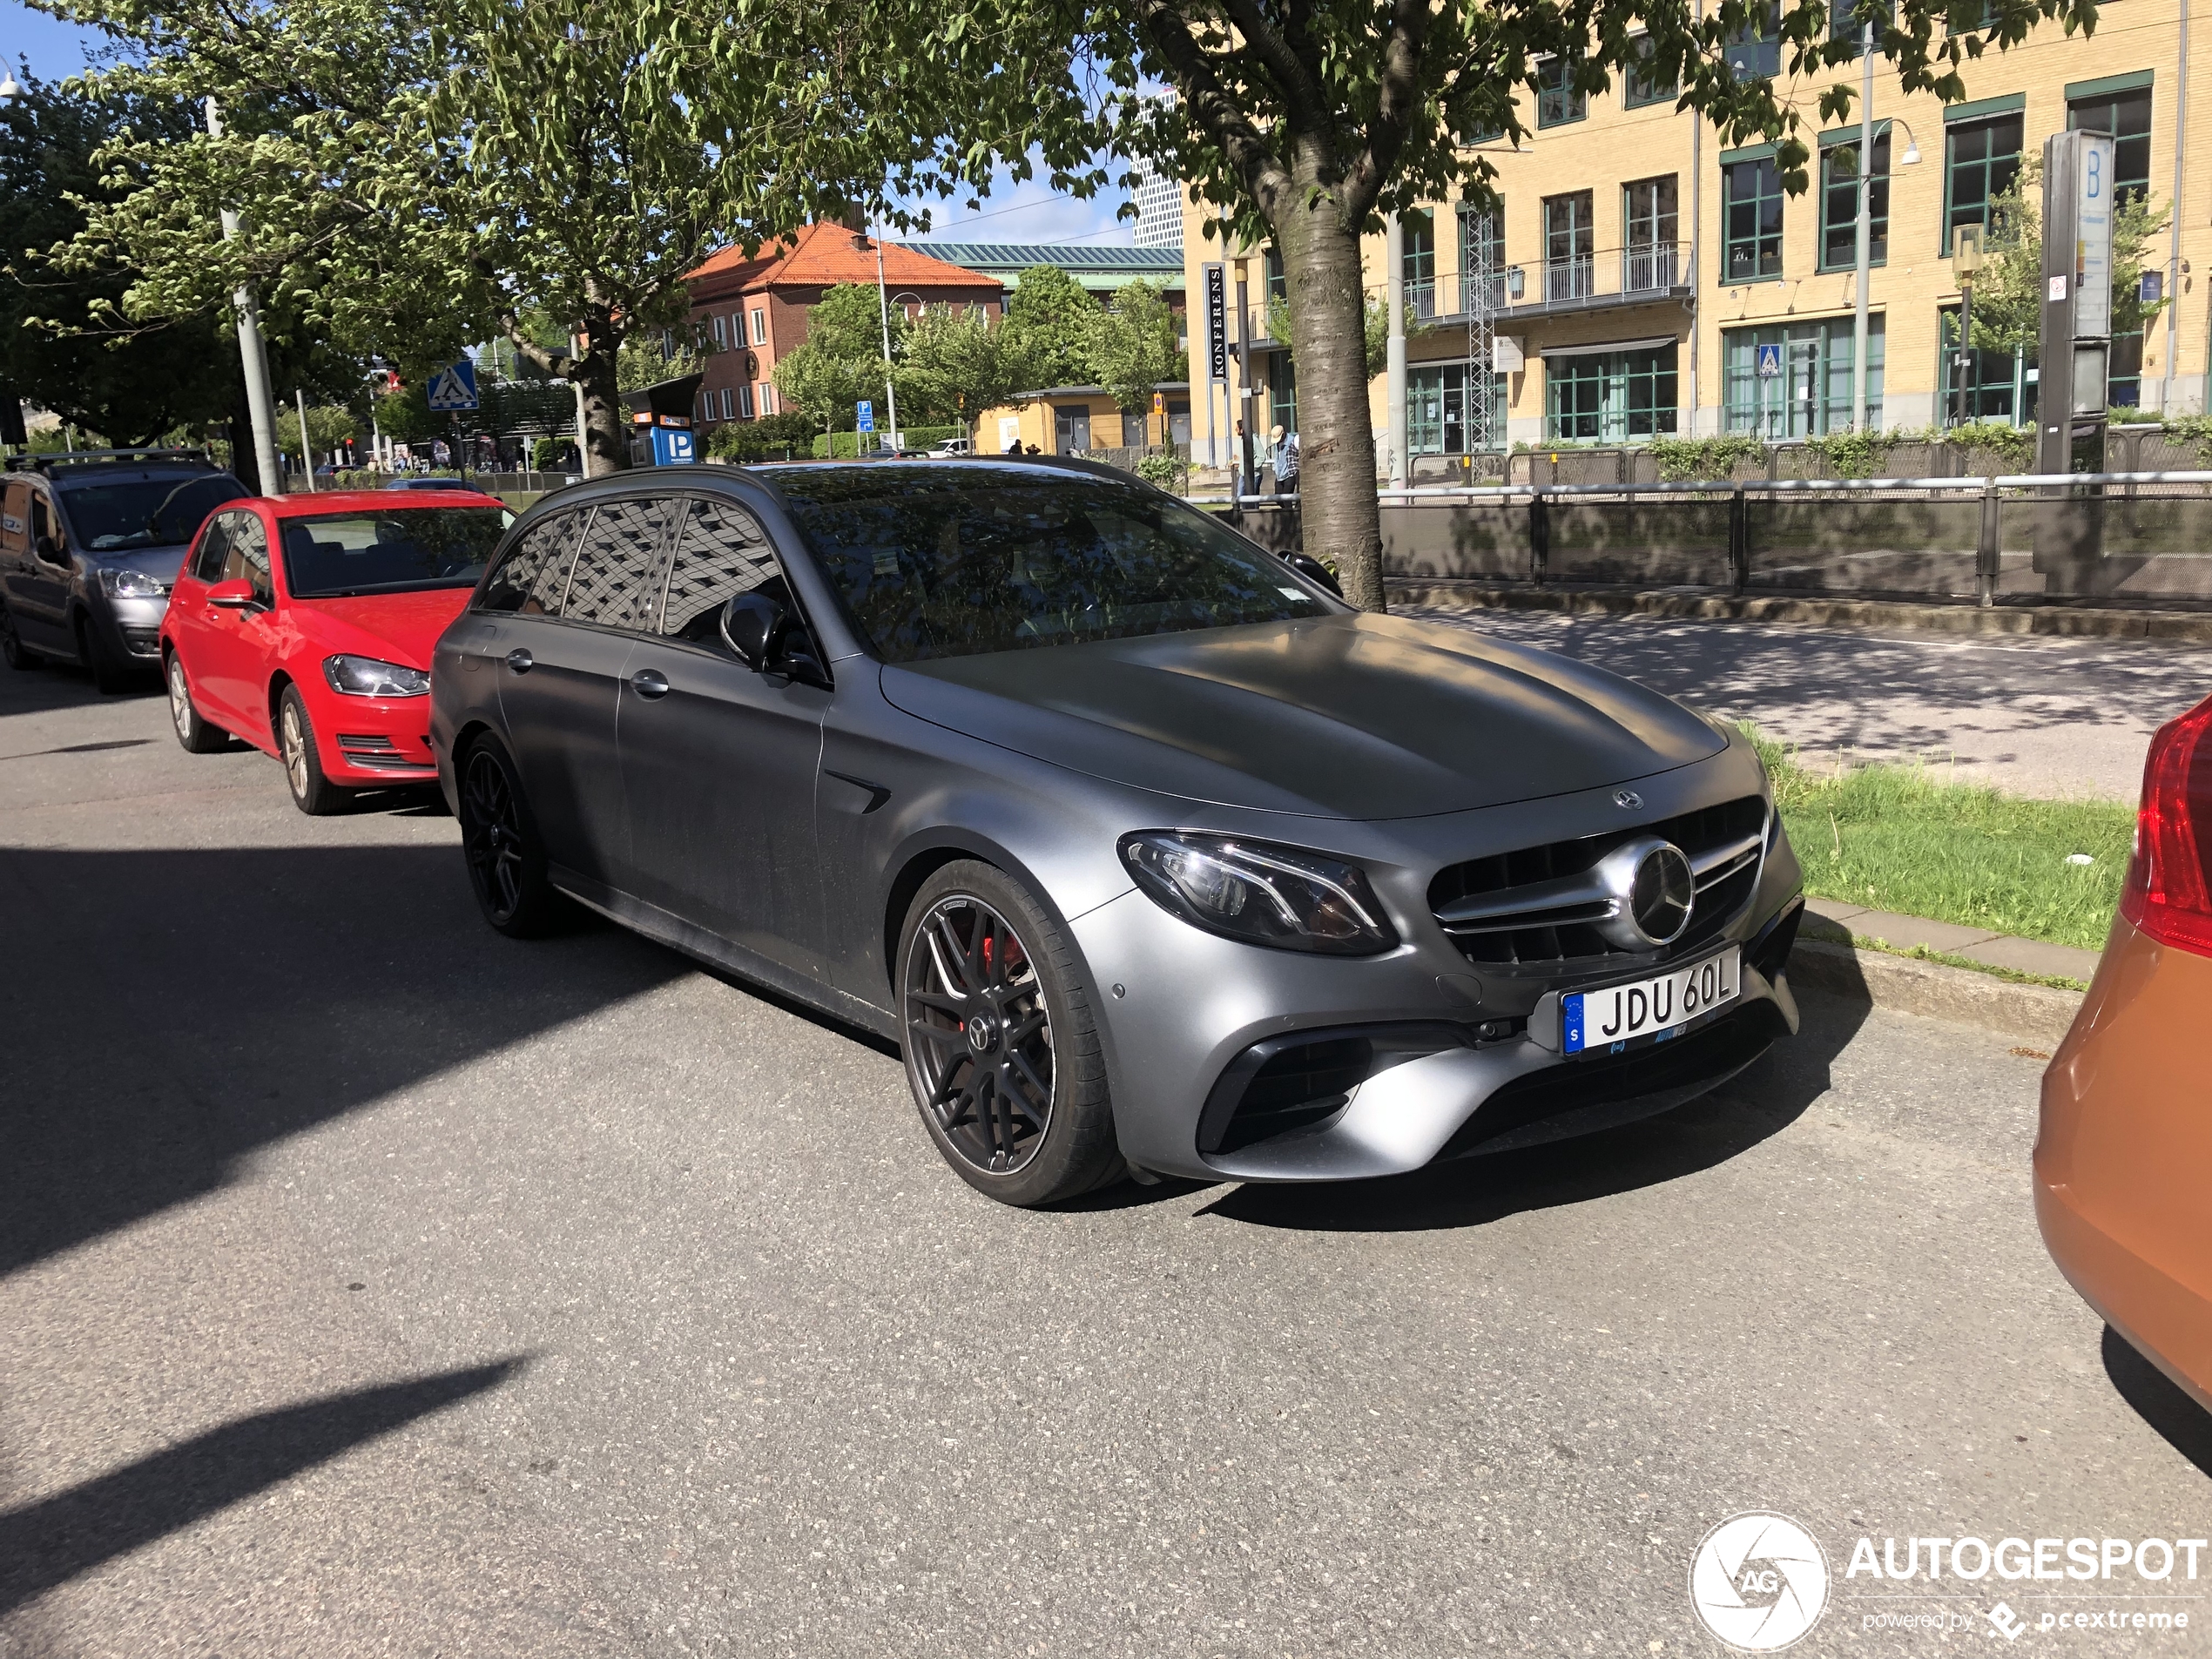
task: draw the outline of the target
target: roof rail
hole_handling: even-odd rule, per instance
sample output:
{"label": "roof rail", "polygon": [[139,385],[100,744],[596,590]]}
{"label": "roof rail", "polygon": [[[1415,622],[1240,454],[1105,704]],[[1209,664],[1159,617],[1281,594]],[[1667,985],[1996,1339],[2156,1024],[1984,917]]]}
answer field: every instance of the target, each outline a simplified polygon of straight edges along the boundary
{"label": "roof rail", "polygon": [[193,462],[212,466],[211,452],[203,448],[165,448],[141,447],[36,453],[8,458],[7,467],[10,471],[37,471],[45,474],[57,465],[121,464],[135,462]]}

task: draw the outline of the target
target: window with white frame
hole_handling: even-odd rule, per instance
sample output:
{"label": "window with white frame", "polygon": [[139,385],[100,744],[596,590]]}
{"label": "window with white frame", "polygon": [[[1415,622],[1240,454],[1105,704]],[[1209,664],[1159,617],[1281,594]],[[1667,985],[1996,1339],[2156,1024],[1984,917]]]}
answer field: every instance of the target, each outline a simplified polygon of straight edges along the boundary
{"label": "window with white frame", "polygon": [[726,319],[718,313],[711,317],[712,339],[717,348],[726,348],[729,343],[726,333]]}
{"label": "window with white frame", "polygon": [[751,332],[751,342],[754,347],[765,346],[767,342],[766,314],[765,307],[753,307],[750,313]]}

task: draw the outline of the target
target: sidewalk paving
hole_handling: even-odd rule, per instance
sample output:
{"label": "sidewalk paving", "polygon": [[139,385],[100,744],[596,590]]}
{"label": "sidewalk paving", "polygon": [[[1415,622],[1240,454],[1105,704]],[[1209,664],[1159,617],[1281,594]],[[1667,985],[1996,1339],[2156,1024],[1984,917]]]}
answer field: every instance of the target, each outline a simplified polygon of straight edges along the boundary
{"label": "sidewalk paving", "polygon": [[1996,934],[1986,930],[1867,908],[1840,900],[1808,897],[1806,907],[1810,920],[1801,931],[1809,939],[1849,943],[1853,937],[1873,940],[1898,951],[1920,948],[2013,972],[2066,979],[2086,984],[2094,975],[2101,953]]}

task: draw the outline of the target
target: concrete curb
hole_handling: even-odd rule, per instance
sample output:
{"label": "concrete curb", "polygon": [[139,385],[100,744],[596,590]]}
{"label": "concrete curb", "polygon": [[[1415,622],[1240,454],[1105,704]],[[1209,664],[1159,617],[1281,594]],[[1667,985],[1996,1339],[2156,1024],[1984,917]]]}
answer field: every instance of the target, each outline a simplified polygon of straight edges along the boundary
{"label": "concrete curb", "polygon": [[1790,957],[1787,976],[1792,987],[1891,1009],[1970,1024],[1999,1034],[2029,1040],[2044,1049],[2054,1049],[2069,1028],[2082,1001],[2082,994],[2008,981],[1979,972],[1829,943],[1800,940]]}
{"label": "concrete curb", "polygon": [[2212,643],[2212,613],[2045,606],[1951,604],[1816,597],[1760,597],[1673,589],[1497,587],[1471,583],[1393,577],[1385,583],[1393,606],[1558,611],[1573,614],[1638,615],[1684,619],[1764,621],[1838,627],[1896,629],[1955,634],[2037,635]]}

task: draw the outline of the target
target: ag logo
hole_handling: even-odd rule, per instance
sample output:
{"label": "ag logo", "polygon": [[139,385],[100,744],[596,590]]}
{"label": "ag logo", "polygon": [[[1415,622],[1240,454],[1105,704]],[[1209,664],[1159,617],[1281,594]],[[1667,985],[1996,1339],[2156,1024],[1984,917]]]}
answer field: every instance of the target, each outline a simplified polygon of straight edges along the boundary
{"label": "ag logo", "polygon": [[1819,1543],[1797,1523],[1773,1513],[1750,1512],[1730,1517],[1708,1533],[1693,1558],[1689,1582],[1692,1604],[1709,1632],[1728,1645],[1744,1652],[1772,1652],[1789,1647],[1810,1632],[1824,1611],[1830,1572]]}

